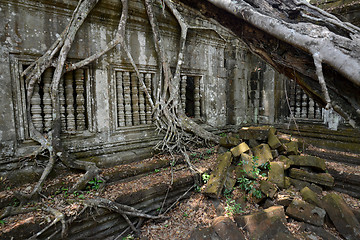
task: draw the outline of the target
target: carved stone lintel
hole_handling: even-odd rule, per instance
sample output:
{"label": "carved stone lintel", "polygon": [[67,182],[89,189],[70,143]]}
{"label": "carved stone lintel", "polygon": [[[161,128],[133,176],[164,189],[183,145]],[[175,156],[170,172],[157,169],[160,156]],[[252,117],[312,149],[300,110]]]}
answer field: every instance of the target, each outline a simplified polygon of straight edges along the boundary
{"label": "carved stone lintel", "polygon": [[[147,124],[151,124],[152,122],[152,109],[149,101],[146,97],[146,122]],[[145,84],[148,92],[151,97],[152,92],[151,89],[152,78],[152,74],[148,73],[146,73],[145,76]]]}
{"label": "carved stone lintel", "polygon": [[125,120],[126,126],[132,126],[132,118],[131,107],[130,82],[130,76],[129,72],[124,72],[123,75],[123,80],[124,94],[124,98],[125,116]]}
{"label": "carved stone lintel", "polygon": [[43,75],[44,91],[43,97],[44,113],[44,129],[46,132],[50,130],[51,129],[52,121],[52,105],[50,93],[50,89],[51,81],[53,73],[53,69],[51,68],[49,68],[45,70]]}
{"label": "carved stone lintel", "polygon": [[133,121],[133,125],[140,125],[139,106],[139,98],[138,85],[138,81],[137,77],[135,73],[131,73],[131,91],[132,109]]}
{"label": "carved stone lintel", "polygon": [[116,77],[117,95],[117,114],[118,126],[120,127],[125,126],[125,114],[124,110],[125,110],[124,106],[124,102],[123,85],[122,71],[117,71],[116,73]]}
{"label": "carved stone lintel", "polygon": [[84,70],[82,69],[77,69],[75,72],[75,79],[76,89],[75,87],[76,93],[76,126],[77,130],[81,131],[85,130],[86,125],[85,122],[85,102],[84,91],[85,93],[84,84]]}

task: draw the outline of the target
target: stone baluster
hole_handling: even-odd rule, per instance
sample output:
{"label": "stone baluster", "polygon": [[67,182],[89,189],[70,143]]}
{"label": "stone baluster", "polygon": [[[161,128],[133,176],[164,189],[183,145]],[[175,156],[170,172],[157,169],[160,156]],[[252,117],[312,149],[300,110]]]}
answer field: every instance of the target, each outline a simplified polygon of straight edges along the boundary
{"label": "stone baluster", "polygon": [[51,129],[52,119],[52,105],[50,93],[51,83],[53,73],[53,69],[49,68],[45,70],[43,75],[44,91],[43,97],[44,113],[44,129],[46,132],[50,130]]}
{"label": "stone baluster", "polygon": [[73,73],[71,72],[67,72],[65,75],[65,90],[66,104],[67,124],[67,131],[75,131],[75,121],[74,100],[73,81]]}
{"label": "stone baluster", "polygon": [[85,130],[86,126],[85,121],[85,102],[84,91],[85,93],[84,84],[84,69],[77,69],[75,72],[75,79],[76,89],[75,87],[76,93],[76,126],[77,130],[81,131]]}
{"label": "stone baluster", "polygon": [[[138,82],[139,94],[139,109],[140,123],[142,124],[146,124],[145,104],[144,91],[144,90],[142,85],[139,80]],[[140,75],[141,80],[144,81],[144,75],[142,72]]]}
{"label": "stone baluster", "polygon": [[201,114],[200,107],[200,77],[194,77],[194,107],[195,105],[194,114],[196,119],[199,119],[200,117],[200,112]]}
{"label": "stone baluster", "polygon": [[308,98],[307,94],[303,91],[301,92],[303,92],[302,101],[302,108],[301,117],[303,118],[307,118],[308,113],[307,110],[308,110],[307,107],[307,102]]}
{"label": "stone baluster", "polygon": [[308,114],[308,118],[312,119],[314,118],[315,110],[314,104],[315,104],[313,99],[311,98],[309,98],[309,103]]}
{"label": "stone baluster", "polygon": [[124,72],[123,74],[123,78],[124,96],[124,100],[125,106],[124,104],[125,110],[125,120],[126,126],[132,126],[132,122],[131,103],[131,96],[130,91],[131,93],[130,86],[130,76],[129,72]]}
{"label": "stone baluster", "polygon": [[139,98],[138,93],[139,95],[138,88],[138,80],[136,74],[137,73],[131,73],[131,95],[132,105],[133,125],[138,125],[140,124],[139,107]]}
{"label": "stone baluster", "polygon": [[300,86],[297,85],[296,88],[296,102],[295,117],[298,118],[302,115],[300,115],[301,113],[301,100],[302,94]]}
{"label": "stone baluster", "polygon": [[[151,124],[152,122],[152,109],[149,101],[147,97],[146,98],[146,122],[147,124]],[[148,74],[145,74],[145,84],[148,92],[151,97],[151,91],[152,75],[150,73],[146,73]]]}
{"label": "stone baluster", "polygon": [[64,78],[62,77],[59,84],[59,94],[60,108],[61,122],[61,126],[63,130],[66,130],[66,105],[64,89]]}
{"label": "stone baluster", "polygon": [[116,73],[116,77],[117,95],[117,110],[118,126],[120,127],[125,126],[124,103],[123,84],[122,73],[121,71],[117,71]]}
{"label": "stone baluster", "polygon": [[289,96],[290,100],[289,99],[290,104],[290,108],[293,115],[295,115],[296,106],[295,104],[296,100],[295,102],[296,96],[296,82],[292,80],[291,82],[290,80],[290,92]]}
{"label": "stone baluster", "polygon": [[322,119],[322,113],[321,108],[316,102],[315,104],[316,108],[315,113],[315,118],[318,119]]}
{"label": "stone baluster", "polygon": [[31,98],[31,102],[30,100],[31,106],[31,115],[32,121],[34,125],[35,129],[36,129],[41,132],[43,131],[43,121],[42,117],[41,98],[39,92],[39,83],[35,83],[33,92],[33,96]]}
{"label": "stone baluster", "polygon": [[187,76],[182,76],[181,81],[181,102],[183,111],[185,112],[186,102],[186,90],[187,80]]}

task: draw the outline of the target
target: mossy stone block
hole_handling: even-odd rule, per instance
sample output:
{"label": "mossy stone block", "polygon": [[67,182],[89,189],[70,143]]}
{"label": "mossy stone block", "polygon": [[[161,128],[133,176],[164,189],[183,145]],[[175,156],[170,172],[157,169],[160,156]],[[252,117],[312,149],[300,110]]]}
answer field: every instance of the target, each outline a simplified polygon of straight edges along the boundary
{"label": "mossy stone block", "polygon": [[285,188],[285,180],[284,167],[284,163],[282,162],[271,162],[270,165],[270,169],[268,173],[268,180],[273,183],[277,185],[280,188]]}
{"label": "mossy stone block", "polygon": [[270,148],[268,144],[261,144],[252,149],[254,150],[253,151],[255,158],[257,161],[258,166],[265,164],[265,163],[270,161],[274,159],[273,158]]}
{"label": "mossy stone block", "polygon": [[244,142],[241,143],[235,147],[230,150],[232,153],[234,157],[238,157],[243,153],[245,153],[249,151],[250,149],[248,145]]}
{"label": "mossy stone block", "polygon": [[288,156],[289,155],[297,155],[299,154],[298,147],[298,143],[293,141],[292,141],[288,143],[284,143],[284,146],[286,150]]}
{"label": "mossy stone block", "polygon": [[239,178],[244,176],[250,179],[254,179],[258,176],[254,176],[253,168],[254,168],[253,156],[250,155],[245,153],[242,153],[240,156],[241,164],[235,167],[236,178]]}
{"label": "mossy stone block", "polygon": [[314,205],[301,200],[294,199],[287,209],[286,212],[287,215],[297,220],[299,220],[317,226],[322,226],[324,223],[324,219],[326,214],[325,210]]}
{"label": "mossy stone block", "polygon": [[301,195],[304,201],[305,200],[307,202],[316,206],[321,207],[321,203],[319,198],[316,193],[312,191],[309,187],[304,187],[300,192]]}
{"label": "mossy stone block", "polygon": [[268,181],[262,180],[260,182],[260,190],[268,197],[273,198],[275,195],[277,191],[277,189],[276,185]]}
{"label": "mossy stone block", "polygon": [[214,171],[212,171],[211,175],[206,187],[205,186],[204,194],[205,194],[211,197],[218,198],[221,194],[226,178],[228,169],[231,164],[233,158],[231,152],[227,152],[220,155],[219,155],[217,160],[218,162],[216,167]]}
{"label": "mossy stone block", "polygon": [[234,147],[240,144],[240,140],[238,138],[231,136],[224,136],[226,137],[222,137],[219,142],[220,146],[222,146],[226,148],[229,148]]}
{"label": "mossy stone block", "polygon": [[313,168],[317,170],[324,171],[326,170],[325,160],[321,158],[314,156],[303,156],[295,155],[291,155],[287,157],[291,160],[291,165],[294,166],[309,167]]}
{"label": "mossy stone block", "polygon": [[326,173],[313,173],[305,171],[301,169],[292,168],[291,167],[289,176],[292,178],[298,179],[299,180],[306,181],[329,187],[333,187],[334,183],[334,179],[330,174]]}
{"label": "mossy stone block", "polygon": [[278,161],[280,161],[284,163],[284,170],[286,170],[290,168],[291,164],[293,164],[293,162],[287,157],[283,155],[281,155],[278,157]]}
{"label": "mossy stone block", "polygon": [[339,232],[345,239],[354,240],[360,239],[360,225],[354,214],[342,198],[342,197],[335,193],[330,193],[322,198],[322,205],[326,211],[329,216],[335,227]]}
{"label": "mossy stone block", "polygon": [[269,132],[268,139],[268,145],[272,148],[270,149],[275,149],[279,148],[282,144],[278,138],[273,132]]}

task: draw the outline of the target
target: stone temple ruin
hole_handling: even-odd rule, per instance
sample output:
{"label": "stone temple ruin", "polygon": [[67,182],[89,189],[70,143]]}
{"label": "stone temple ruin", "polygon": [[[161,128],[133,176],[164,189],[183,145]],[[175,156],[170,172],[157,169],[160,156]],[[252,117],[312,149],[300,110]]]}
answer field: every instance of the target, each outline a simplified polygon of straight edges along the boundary
{"label": "stone temple ruin", "polygon": [[[331,160],[359,165],[360,144],[359,131],[351,128],[334,112],[327,111],[315,102],[293,81],[283,77],[249,51],[245,45],[232,33],[218,24],[197,14],[186,8],[180,8],[190,25],[200,28],[190,32],[187,42],[179,92],[182,107],[187,115],[210,131],[218,133],[255,125],[273,125],[281,132],[295,137],[307,153]],[[124,52],[118,47],[101,58],[85,67],[65,74],[62,78],[59,97],[61,108],[62,138],[70,153],[80,160],[93,162],[102,168],[132,163],[135,170],[137,162],[153,155],[153,147],[163,136],[158,134],[153,123],[151,107]],[[1,104],[0,119],[0,180],[17,186],[38,179],[43,169],[31,161],[19,161],[19,159],[35,150],[37,146],[30,138],[26,113],[28,106],[36,129],[46,133],[51,126],[52,112],[50,93],[50,84],[54,69],[50,68],[45,71],[35,89],[30,105],[26,105],[26,89],[24,80],[21,76],[22,71],[45,52],[63,30],[69,20],[78,0],[0,0],[0,57]],[[148,91],[154,98],[158,92],[160,75],[150,27],[142,1],[130,1],[126,40]],[[78,33],[69,55],[69,61],[78,61],[102,49],[114,34],[118,23],[121,4],[116,0],[102,0],[92,12]],[[171,64],[175,65],[180,30],[177,22],[167,9],[157,8],[159,20]],[[360,181],[352,175],[344,175],[332,169],[335,180],[335,189],[359,198]],[[189,179],[186,184],[178,183],[179,191],[171,197],[176,198],[191,183]],[[353,12],[349,16],[353,22],[359,23]],[[130,201],[131,197],[127,196],[123,200]],[[340,11],[335,6],[333,11]],[[151,197],[147,200],[151,204]]]}

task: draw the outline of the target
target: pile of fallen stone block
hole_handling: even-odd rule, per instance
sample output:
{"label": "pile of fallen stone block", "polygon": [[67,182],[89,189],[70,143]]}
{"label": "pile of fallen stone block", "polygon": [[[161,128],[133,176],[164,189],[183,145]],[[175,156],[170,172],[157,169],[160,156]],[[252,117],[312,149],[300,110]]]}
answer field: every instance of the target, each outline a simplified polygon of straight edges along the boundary
{"label": "pile of fallen stone block", "polygon": [[[238,179],[244,177],[257,182],[252,187],[257,187],[261,195],[251,199],[264,209],[250,215],[235,214],[234,219],[237,226],[247,231],[251,239],[295,239],[286,227],[287,220],[294,219],[301,222],[302,231],[313,233],[324,239],[336,239],[333,235],[324,230],[323,226],[327,224],[335,227],[339,234],[346,239],[360,239],[360,226],[359,221],[340,195],[333,193],[324,194],[323,190],[329,190],[334,184],[334,179],[326,170],[325,160],[317,157],[300,154],[297,141],[284,141],[279,139],[275,127],[253,127],[243,128],[236,134],[228,134],[220,139],[217,165],[213,170],[207,183],[203,189],[203,193],[212,198],[220,198],[224,191],[243,191],[243,196],[250,193],[238,187]],[[234,226],[228,222],[221,224],[221,220],[217,220],[212,228],[204,230],[208,234],[215,234],[212,239],[222,239],[215,230],[220,226]],[[235,231],[235,235],[225,239],[245,239],[241,231]],[[200,239],[195,230],[189,239]],[[231,229],[222,229],[226,232]],[[239,198],[239,202],[244,200]]]}

